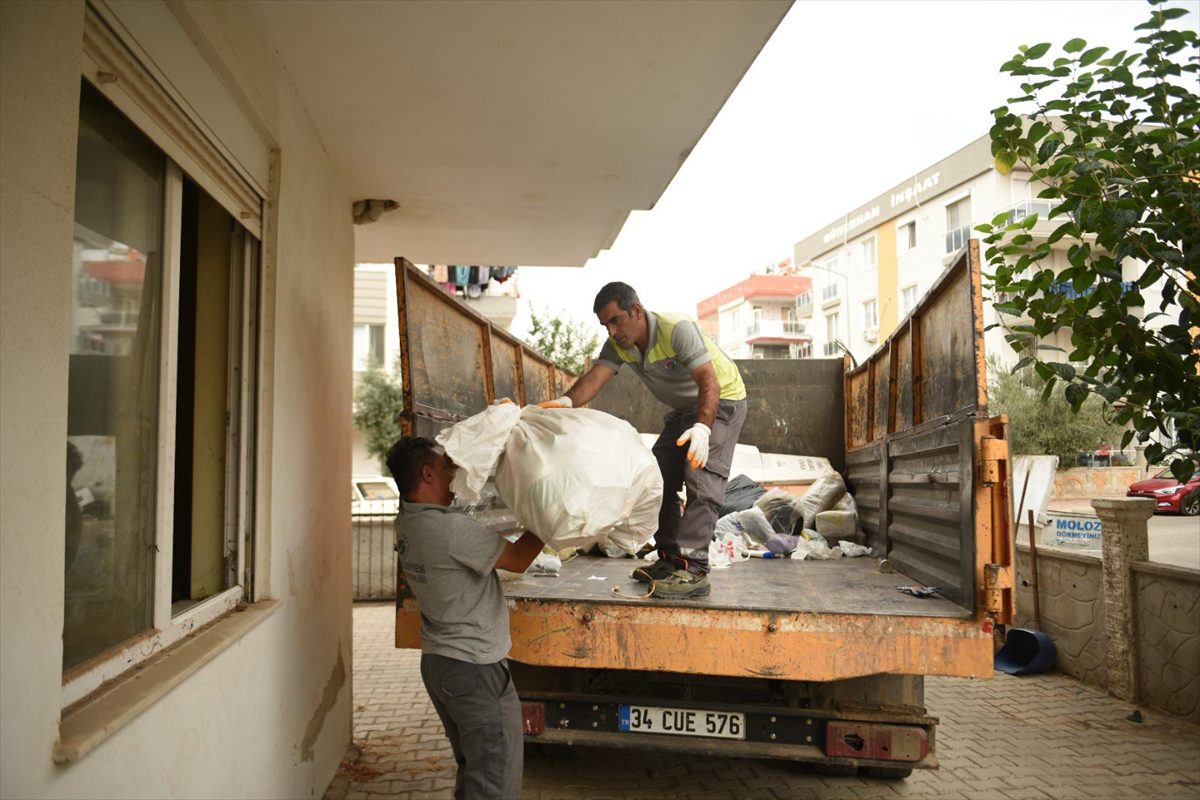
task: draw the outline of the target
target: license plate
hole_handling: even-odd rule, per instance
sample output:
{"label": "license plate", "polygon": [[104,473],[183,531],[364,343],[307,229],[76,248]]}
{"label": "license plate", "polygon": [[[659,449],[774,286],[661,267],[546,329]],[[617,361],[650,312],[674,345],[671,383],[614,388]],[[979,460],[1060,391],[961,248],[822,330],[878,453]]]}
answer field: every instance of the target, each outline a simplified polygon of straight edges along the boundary
{"label": "license plate", "polygon": [[665,734],[745,740],[745,717],[743,713],[630,705],[619,705],[619,731],[624,732]]}

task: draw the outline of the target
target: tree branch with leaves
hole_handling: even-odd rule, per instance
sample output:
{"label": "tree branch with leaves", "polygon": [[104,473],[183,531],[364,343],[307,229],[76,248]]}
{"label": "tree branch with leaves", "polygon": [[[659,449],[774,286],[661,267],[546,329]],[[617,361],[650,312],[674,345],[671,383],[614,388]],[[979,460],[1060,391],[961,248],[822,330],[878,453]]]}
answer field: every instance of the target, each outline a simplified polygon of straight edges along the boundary
{"label": "tree branch with leaves", "polygon": [[[1060,222],[1044,241],[1035,241],[1036,213],[1019,220],[1005,213],[976,228],[986,235],[989,286],[1000,314],[1029,321],[1009,327],[1007,339],[1021,356],[1014,370],[1032,369],[1047,399],[1061,382],[1066,400],[1077,413],[1092,394],[1113,406],[1115,422],[1127,427],[1121,447],[1136,439],[1145,444],[1147,461],[1157,464],[1200,446],[1200,100],[1200,44],[1196,30],[1170,26],[1189,12],[1159,0],[1150,0],[1150,18],[1135,29],[1143,32],[1132,50],[1115,52],[1077,38],[1064,43],[1062,55],[1049,59],[1050,43],[1025,46],[999,69],[1020,80],[1021,93],[993,111],[992,150],[998,171],[1007,173],[1020,164],[1050,203],[1049,219]],[[1064,329],[1072,331],[1068,363],[1043,360],[1041,339]],[[1050,269],[1052,248],[1061,241],[1069,242],[1066,269]],[[1192,458],[1177,458],[1170,463],[1175,476],[1184,481],[1194,469]],[[1162,293],[1156,308],[1147,308],[1144,293],[1155,287]],[[1138,264],[1132,282],[1123,275],[1123,265]],[[1169,438],[1174,427],[1175,444],[1168,446],[1154,440],[1156,435]]]}

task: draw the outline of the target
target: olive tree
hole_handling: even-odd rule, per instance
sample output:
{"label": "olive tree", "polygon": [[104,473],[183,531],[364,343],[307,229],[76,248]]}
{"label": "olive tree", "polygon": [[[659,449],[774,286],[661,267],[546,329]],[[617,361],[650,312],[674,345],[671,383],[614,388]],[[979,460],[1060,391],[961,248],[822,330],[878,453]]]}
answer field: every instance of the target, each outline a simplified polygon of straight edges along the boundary
{"label": "olive tree", "polygon": [[398,358],[392,369],[387,371],[373,361],[359,379],[354,391],[353,421],[356,428],[362,433],[367,454],[378,460],[381,474],[387,474],[386,455],[390,448],[401,436],[400,417],[403,410],[403,395]]}
{"label": "olive tree", "polygon": [[[1053,54],[1049,42],[1025,46],[999,69],[1020,81],[1020,94],[993,111],[992,150],[998,170],[1005,173],[1021,164],[1050,206],[1048,218],[1058,224],[1044,241],[1036,241],[1031,232],[1038,215],[1015,219],[1003,214],[977,229],[986,235],[988,274],[998,312],[1027,322],[1009,326],[1008,339],[1021,356],[1015,369],[1033,369],[1047,399],[1060,383],[1067,401],[1077,412],[1092,394],[1109,403],[1116,423],[1127,427],[1122,448],[1135,438],[1146,445],[1147,460],[1158,464],[1179,452],[1200,447],[1200,191],[1200,50],[1196,29],[1172,26],[1189,11],[1150,0],[1150,14],[1133,49],[1113,52],[1075,37]],[[1065,361],[1043,360],[1041,338],[1068,328],[1072,347]],[[1067,241],[1067,267],[1058,272],[1048,266],[1053,245]],[[1172,460],[1175,476],[1185,480],[1193,468],[1190,458]],[[1173,425],[1177,444],[1168,447],[1154,440],[1156,434],[1168,437]],[[1153,288],[1161,290],[1161,300],[1149,307],[1144,294]],[[1132,282],[1123,277],[1122,264],[1138,264]]]}
{"label": "olive tree", "polygon": [[576,320],[567,319],[562,316],[551,316],[547,309],[540,314],[535,311],[531,311],[531,324],[528,341],[531,347],[544,355],[561,368],[577,374],[582,374],[586,358],[594,354],[600,345],[600,336],[583,323]]}

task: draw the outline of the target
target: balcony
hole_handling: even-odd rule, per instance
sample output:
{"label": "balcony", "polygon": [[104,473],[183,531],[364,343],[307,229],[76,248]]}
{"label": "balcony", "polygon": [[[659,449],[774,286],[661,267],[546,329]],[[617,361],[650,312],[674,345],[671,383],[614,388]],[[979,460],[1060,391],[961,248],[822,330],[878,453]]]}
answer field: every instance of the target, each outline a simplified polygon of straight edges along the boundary
{"label": "balcony", "polygon": [[812,315],[813,303],[813,292],[810,290],[796,297],[795,306],[795,315],[803,317],[808,317]]}
{"label": "balcony", "polygon": [[803,338],[805,333],[805,326],[803,322],[788,320],[759,320],[746,327],[743,339],[751,341],[759,339],[770,339],[785,340]]}
{"label": "balcony", "polygon": [[827,308],[840,303],[840,292],[838,283],[830,283],[821,288],[821,295],[822,307]]}
{"label": "balcony", "polygon": [[948,254],[956,253],[963,248],[971,237],[972,226],[968,224],[949,232],[945,236],[945,252]]}

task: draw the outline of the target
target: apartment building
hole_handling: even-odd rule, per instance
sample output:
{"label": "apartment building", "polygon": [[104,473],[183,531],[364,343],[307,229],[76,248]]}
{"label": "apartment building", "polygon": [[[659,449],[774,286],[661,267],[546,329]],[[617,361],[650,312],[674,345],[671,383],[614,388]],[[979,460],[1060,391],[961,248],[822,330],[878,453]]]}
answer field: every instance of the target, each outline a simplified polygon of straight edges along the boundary
{"label": "apartment building", "polygon": [[[1016,170],[1005,176],[994,169],[989,137],[985,134],[952,154],[834,220],[794,244],[794,259],[800,273],[812,277],[813,289],[797,298],[796,314],[811,333],[815,356],[838,356],[844,349],[860,361],[894,330],[970,238],[983,238],[972,228],[1004,212],[1018,221],[1036,212],[1040,220],[1030,234],[1043,241],[1061,222],[1048,220],[1049,202],[1036,199],[1041,187],[1030,183],[1030,173]],[[1010,316],[998,317],[985,289],[984,324],[1003,323],[986,331],[985,349],[1004,363],[1015,363],[1017,356],[1005,338],[1006,328],[1022,322]],[[1066,254],[1071,242],[1063,240],[1056,244],[1045,266],[1058,271],[1068,266]],[[1137,280],[1143,265],[1132,260],[1122,266],[1126,281]],[[1069,353],[1070,331],[1061,331],[1043,343],[1061,346]],[[1158,294],[1153,288],[1142,293],[1151,307],[1157,308]],[[1066,354],[1043,350],[1045,358],[1064,358]],[[1073,297],[1071,286],[1062,285],[1054,290]]]}
{"label": "apartment building", "polygon": [[811,278],[781,274],[753,274],[744,280],[700,302],[697,306],[697,316],[702,330],[711,335],[729,356],[736,359],[764,359],[808,357],[812,355],[810,334],[805,322],[796,317],[796,297],[808,293],[812,283]]}

